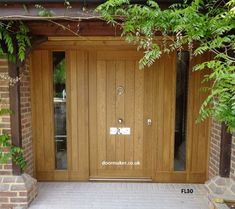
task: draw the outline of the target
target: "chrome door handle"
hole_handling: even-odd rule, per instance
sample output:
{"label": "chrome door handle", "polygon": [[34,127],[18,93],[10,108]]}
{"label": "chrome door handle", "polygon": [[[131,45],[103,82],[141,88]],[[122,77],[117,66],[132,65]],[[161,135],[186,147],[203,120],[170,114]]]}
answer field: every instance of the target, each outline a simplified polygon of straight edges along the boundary
{"label": "chrome door handle", "polygon": [[119,124],[123,124],[124,120],[121,118],[119,118],[118,121]]}
{"label": "chrome door handle", "polygon": [[151,126],[152,124],[152,119],[147,119],[147,126]]}

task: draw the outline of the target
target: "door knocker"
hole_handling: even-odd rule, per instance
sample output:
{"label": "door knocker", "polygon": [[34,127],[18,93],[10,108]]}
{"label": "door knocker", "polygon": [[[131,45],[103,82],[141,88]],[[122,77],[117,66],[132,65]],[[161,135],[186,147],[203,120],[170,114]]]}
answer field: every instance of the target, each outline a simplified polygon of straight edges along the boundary
{"label": "door knocker", "polygon": [[125,91],[123,86],[118,86],[116,90],[117,92],[118,97],[119,96],[123,95]]}

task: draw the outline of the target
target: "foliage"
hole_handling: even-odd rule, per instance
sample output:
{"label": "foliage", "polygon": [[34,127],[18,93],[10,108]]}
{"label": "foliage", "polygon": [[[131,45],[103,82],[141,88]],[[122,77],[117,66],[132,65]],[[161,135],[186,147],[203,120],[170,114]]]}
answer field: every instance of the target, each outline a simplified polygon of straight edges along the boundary
{"label": "foliage", "polygon": [[25,59],[26,55],[26,49],[31,45],[29,35],[28,37],[29,30],[23,22],[19,21],[15,21],[3,22],[4,21],[0,22],[0,54],[6,53],[8,55],[9,59],[13,61],[17,61],[18,60],[22,62]]}
{"label": "foliage", "polygon": [[[8,56],[9,60],[16,62],[20,61],[21,62],[25,60],[27,48],[31,45],[30,43],[30,39],[28,35],[29,29],[20,21],[14,22],[13,20],[8,22],[0,22],[0,57]],[[10,162],[8,161],[13,160],[20,168],[24,169],[27,164],[23,156],[23,149],[19,147],[12,144],[9,134],[0,134],[0,164],[4,164]],[[0,111],[0,116],[3,115],[13,113],[9,109],[1,108]],[[9,79],[13,79],[10,76]]]}
{"label": "foliage", "polygon": [[63,59],[63,60],[59,62],[56,66],[56,68],[54,74],[54,82],[58,84],[64,84],[65,82],[66,76],[65,78],[66,74],[65,76],[65,69],[64,71],[65,67],[65,59]]}
{"label": "foliage", "polygon": [[[210,74],[205,77],[203,82],[212,82],[211,87],[205,89],[209,90],[209,95],[202,104],[198,121],[202,121],[211,116],[220,121],[224,121],[228,126],[230,131],[235,131],[235,55],[235,0],[231,0],[226,3],[222,0],[194,0],[190,3],[186,1],[181,4],[176,4],[167,9],[162,10],[156,2],[151,0],[145,5],[132,4],[127,0],[109,0],[96,9],[106,21],[114,25],[120,25],[123,30],[122,36],[129,42],[134,42],[140,49],[144,50],[144,56],[140,61],[140,68],[151,65],[155,60],[160,57],[162,53],[168,53],[175,50],[181,51],[186,45],[192,56],[201,55],[208,52],[213,53],[212,59],[206,62],[195,66],[194,70],[202,70],[206,68],[210,68]],[[156,40],[156,34],[163,35],[163,41],[160,45]]]}
{"label": "foliage", "polygon": [[36,4],[35,6],[38,10],[39,8],[38,15],[38,16],[43,17],[52,17],[54,14],[54,12],[43,7],[42,5]]}
{"label": "foliage", "polygon": [[[23,156],[23,149],[17,146],[11,144],[10,136],[7,134],[1,134],[0,137],[0,164],[4,164],[9,162],[12,159],[21,169],[25,169],[26,165],[27,165],[26,161]],[[11,113],[12,112],[8,109],[0,109],[0,115],[3,115]]]}

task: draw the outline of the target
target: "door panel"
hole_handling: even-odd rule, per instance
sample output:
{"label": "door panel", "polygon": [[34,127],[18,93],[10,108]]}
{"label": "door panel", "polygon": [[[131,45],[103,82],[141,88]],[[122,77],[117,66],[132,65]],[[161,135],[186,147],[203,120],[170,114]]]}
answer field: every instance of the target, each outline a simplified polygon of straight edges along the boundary
{"label": "door panel", "polygon": [[208,119],[201,123],[196,123],[201,105],[204,100],[208,94],[200,90],[203,86],[210,85],[207,83],[202,83],[203,77],[210,72],[206,70],[194,72],[193,73],[192,69],[196,64],[204,62],[210,60],[212,54],[206,53],[201,56],[193,57],[190,64],[189,79],[189,87],[188,110],[188,126],[187,130],[188,148],[188,159],[192,159],[188,163],[188,182],[199,182],[206,181],[207,176],[208,162],[208,142],[210,131],[209,132],[210,124],[210,120]]}
{"label": "door panel", "polygon": [[[35,155],[36,163],[36,170],[37,176],[47,179],[51,179],[53,175],[54,166],[54,157],[53,124],[53,117],[48,117],[43,113],[47,113],[49,116],[53,115],[52,96],[52,70],[51,72],[48,70],[50,65],[50,58],[48,50],[40,50],[33,53],[33,57],[31,65],[34,70],[30,72],[32,72],[32,92],[34,96],[32,97],[33,113],[33,127],[35,127],[33,130],[33,138],[36,139],[35,144],[36,151]],[[47,102],[43,102],[46,100]]]}
{"label": "door panel", "polygon": [[[133,102],[135,98],[135,77],[133,76],[135,72],[135,62],[131,61],[126,61],[126,65],[125,76],[126,86],[125,95],[127,99],[124,105],[126,105],[124,107],[126,116],[125,120],[127,124],[130,124],[130,127],[134,127],[135,108],[135,104]],[[129,139],[124,141],[125,159],[127,161],[134,161],[134,152],[133,148],[134,142],[134,134],[129,135]],[[133,165],[128,165],[130,166],[126,166],[126,169],[133,170]]]}
{"label": "door panel", "polygon": [[52,50],[37,50],[32,53],[31,72],[32,84],[33,130],[33,136],[35,151],[35,161],[36,179],[41,180],[84,180],[88,179],[89,172],[88,153],[88,90],[87,57],[87,53],[76,50],[66,51],[66,84],[67,96],[66,100],[67,136],[67,157],[68,161],[67,165],[67,169],[56,169],[55,160],[55,145],[54,140],[55,136],[54,126],[54,112],[53,83]]}
{"label": "door panel", "polygon": [[71,180],[87,180],[89,173],[88,144],[88,87],[87,89],[88,82],[87,53],[83,51],[75,50],[71,50],[67,52],[68,56],[68,77],[67,81],[69,89],[68,90],[68,133],[69,131],[68,137],[70,140],[68,141],[69,145],[69,161],[68,178]]}
{"label": "door panel", "polygon": [[168,173],[169,174],[173,173],[173,162],[174,154],[172,150],[174,150],[174,131],[175,109],[175,91],[176,69],[176,57],[175,53],[168,55],[162,55],[161,59],[157,60],[153,66],[153,87],[154,91],[153,96],[153,117],[154,121],[153,128],[153,136],[154,140],[153,144],[154,154],[153,159],[154,157],[154,171],[153,177],[154,181],[164,181],[161,176],[165,177]]}

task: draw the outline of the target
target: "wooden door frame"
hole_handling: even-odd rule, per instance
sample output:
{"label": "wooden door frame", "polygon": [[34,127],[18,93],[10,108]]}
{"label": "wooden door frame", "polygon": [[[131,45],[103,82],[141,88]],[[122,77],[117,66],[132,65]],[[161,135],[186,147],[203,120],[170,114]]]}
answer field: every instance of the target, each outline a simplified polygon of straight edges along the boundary
{"label": "wooden door frame", "polygon": [[[92,56],[92,52],[95,47],[99,46],[104,49],[112,49],[117,50],[124,49],[136,49],[135,46],[125,42],[122,38],[118,37],[49,37],[47,42],[38,47],[37,50],[45,50],[56,51],[60,50],[64,51],[73,50],[83,50],[91,53],[89,56]],[[164,176],[167,174],[163,173],[161,174],[164,175],[160,179],[161,182],[169,182],[169,179],[171,180],[170,182],[201,182],[204,177],[204,173],[199,173],[192,171],[192,156],[190,150],[193,145],[193,141],[190,134],[187,132],[186,161],[187,165],[186,166],[186,170],[181,172],[179,171],[176,172],[174,171],[167,176]],[[91,152],[90,147],[90,134],[92,134],[90,131],[90,124],[88,126],[88,141],[89,145],[88,150],[89,155],[88,158],[88,162],[90,162],[90,156]],[[153,179],[157,182],[156,175],[156,159],[153,163]],[[88,70],[88,83],[87,88],[90,89],[90,81],[89,68]],[[90,107],[89,106],[88,115],[88,123],[90,123]],[[89,100],[92,96],[89,91],[88,96],[88,106],[89,104]],[[152,149],[156,150],[157,143],[154,143]],[[160,42],[162,41],[162,37],[157,37],[157,41]],[[190,120],[190,114],[187,115],[187,121]],[[93,63],[89,62],[88,64],[90,68]],[[35,140],[33,140],[34,151],[35,149]],[[190,60],[190,71],[192,68],[192,64]],[[207,129],[210,130],[210,125],[208,125]],[[175,146],[174,145],[173,141],[171,147]],[[86,179],[89,179],[89,173]],[[188,97],[188,105],[190,102]],[[171,152],[174,152],[172,148],[171,148]],[[208,151],[205,155],[208,156]],[[32,66],[31,68],[30,68],[32,73]],[[30,95],[33,97],[33,94]],[[205,172],[207,173],[207,169]],[[34,159],[35,161],[35,154]]]}

